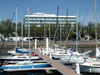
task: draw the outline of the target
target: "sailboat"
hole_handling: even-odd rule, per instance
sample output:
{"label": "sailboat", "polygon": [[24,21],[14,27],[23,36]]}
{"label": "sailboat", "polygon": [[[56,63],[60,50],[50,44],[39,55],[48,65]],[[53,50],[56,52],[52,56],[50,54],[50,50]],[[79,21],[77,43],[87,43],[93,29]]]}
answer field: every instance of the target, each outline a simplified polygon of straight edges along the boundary
{"label": "sailboat", "polygon": [[[61,63],[66,63],[64,64],[69,63],[69,61],[68,61],[71,54],[72,53],[71,48],[67,48],[67,52],[65,52],[66,50],[64,48],[62,49],[63,51],[59,53],[53,54],[52,55],[53,58],[60,58],[61,59]],[[74,62],[74,60],[77,60],[75,58],[78,58],[78,59],[79,60],[81,58],[84,58],[87,54],[91,52],[91,50],[86,52],[82,53],[77,52],[79,51],[73,52],[72,57],[74,57],[70,59],[75,59],[71,61]],[[66,41],[64,47],[65,47],[68,40],[68,38],[72,29],[73,25],[72,23],[70,30],[66,39]],[[81,61],[81,62],[85,60],[84,59],[82,60]],[[75,18],[73,21],[74,23]],[[87,57],[89,58],[88,55]],[[79,59],[78,56],[79,57],[80,57]],[[76,50],[77,50],[77,49],[76,48]],[[71,63],[72,62],[70,62],[70,63]]]}
{"label": "sailboat", "polygon": [[[28,61],[29,59],[29,55],[25,54],[24,54],[20,56],[19,55],[13,56],[0,56],[0,60],[3,64],[4,61]],[[41,59],[37,56],[30,56],[30,60],[32,61],[39,60]]]}
{"label": "sailboat", "polygon": [[[11,50],[6,53],[10,55],[12,54],[15,55],[13,54],[17,55],[15,54],[25,53],[29,53],[29,50],[24,48],[23,47],[23,22],[22,25],[22,49],[17,48],[17,6],[16,9],[16,37],[15,46],[14,50]],[[33,52],[32,50],[31,52]]]}
{"label": "sailboat", "polygon": [[95,62],[86,62],[82,64],[80,64],[80,72],[93,73],[100,73],[100,61],[98,61],[98,57],[100,56],[100,49],[98,48],[97,39],[97,18],[96,5],[96,0],[95,1],[95,29],[96,43],[96,53],[97,61]]}
{"label": "sailboat", "polygon": [[[25,70],[29,71],[27,70],[32,70],[36,68],[41,68],[50,66],[50,63],[34,63],[31,61],[30,54],[30,31],[29,18],[29,7],[28,10],[28,26],[29,30],[28,28],[29,32],[29,57],[28,61],[22,61],[12,65],[8,65],[6,61],[5,63],[4,61],[4,66],[3,64],[0,68],[0,70],[5,71],[27,71]],[[5,65],[6,63],[7,65]]]}
{"label": "sailboat", "polygon": [[[75,43],[76,45],[76,52],[70,51],[70,52],[66,54],[62,54],[64,55],[62,56],[60,62],[64,64],[71,64],[75,63],[73,64],[78,63],[82,63],[90,61],[96,61],[96,59],[93,59],[88,56],[88,54],[92,51],[90,50],[88,51],[83,53],[79,53],[77,47],[77,43],[79,42]],[[77,19],[76,32],[76,39],[78,35],[78,10],[77,13]],[[71,59],[69,61],[69,59],[71,55]],[[74,22],[74,21],[73,20],[73,22]],[[78,40],[77,39],[77,41],[78,41]],[[59,54],[59,56],[60,56],[60,55]]]}
{"label": "sailboat", "polygon": [[[17,53],[23,53],[20,57],[19,55],[13,56],[0,56],[0,61],[3,63],[5,60],[10,61],[22,61],[29,60],[29,57],[31,61],[40,60],[40,58],[38,56],[34,55],[35,56],[30,55],[31,51],[20,51],[23,49],[19,50],[18,51],[17,45],[15,49]],[[29,53],[29,55],[27,54],[23,54],[25,53]],[[29,48],[28,50],[30,50]],[[17,10],[17,7],[16,8]],[[30,45],[30,42],[29,43]]]}
{"label": "sailboat", "polygon": [[28,70],[26,71],[33,70],[36,68],[42,68],[50,66],[50,63],[34,63],[31,61],[25,61],[23,62],[19,62],[15,64],[3,65],[0,67],[0,69],[2,72],[5,71],[25,71]]}
{"label": "sailboat", "polygon": [[[21,49],[17,48],[13,49],[15,50],[11,50],[6,53],[9,55],[21,55],[21,53],[29,53],[28,49],[24,48]],[[33,52],[32,50],[31,52]]]}

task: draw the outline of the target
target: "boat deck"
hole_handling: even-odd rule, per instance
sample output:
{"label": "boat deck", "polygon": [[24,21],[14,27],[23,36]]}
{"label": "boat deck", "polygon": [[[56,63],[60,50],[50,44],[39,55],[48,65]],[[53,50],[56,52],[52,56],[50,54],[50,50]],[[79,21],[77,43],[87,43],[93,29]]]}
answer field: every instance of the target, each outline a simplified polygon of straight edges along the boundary
{"label": "boat deck", "polygon": [[[31,61],[34,63],[39,62],[43,63],[41,62],[48,62],[45,60],[37,60],[35,61]],[[11,63],[16,63],[20,61],[8,61],[9,65]]]}
{"label": "boat deck", "polygon": [[56,70],[56,68],[52,67],[48,67],[44,68],[33,68],[21,69],[23,68],[15,69],[5,69],[3,70],[9,72],[16,71],[22,71],[35,70]]}

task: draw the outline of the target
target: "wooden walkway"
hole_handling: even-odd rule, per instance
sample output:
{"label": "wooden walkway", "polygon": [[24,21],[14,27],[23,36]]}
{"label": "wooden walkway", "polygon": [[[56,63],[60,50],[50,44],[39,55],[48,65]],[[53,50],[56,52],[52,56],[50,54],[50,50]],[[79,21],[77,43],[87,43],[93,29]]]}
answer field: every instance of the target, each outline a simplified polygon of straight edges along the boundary
{"label": "wooden walkway", "polygon": [[57,69],[58,71],[64,75],[79,75],[73,71],[74,70],[69,69],[65,66],[54,60],[49,58],[48,56],[44,55],[43,54],[38,52],[39,51],[34,50],[35,53],[37,54],[42,58],[48,62],[52,64],[51,65]]}

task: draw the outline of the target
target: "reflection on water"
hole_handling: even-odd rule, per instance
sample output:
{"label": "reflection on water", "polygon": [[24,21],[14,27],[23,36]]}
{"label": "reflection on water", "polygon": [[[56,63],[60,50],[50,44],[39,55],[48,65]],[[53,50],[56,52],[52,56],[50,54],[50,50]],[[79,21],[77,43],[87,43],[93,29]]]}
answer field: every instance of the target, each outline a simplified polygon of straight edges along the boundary
{"label": "reflection on water", "polygon": [[29,71],[17,72],[6,72],[0,73],[0,75],[63,75],[61,74],[57,71],[45,70],[35,70],[33,71]]}
{"label": "reflection on water", "polygon": [[87,73],[89,74],[81,74],[84,75],[100,75],[100,74],[97,74],[93,73],[95,74],[91,74]]}
{"label": "reflection on water", "polygon": [[[36,70],[34,71],[29,71],[25,72],[27,71],[21,72],[6,72],[0,73],[0,75],[61,75],[58,71],[54,70],[56,71],[46,70],[41,70],[43,71],[39,70],[38,71]],[[7,49],[3,49],[0,54],[0,56],[7,56],[7,52],[8,50]]]}
{"label": "reflection on water", "polygon": [[96,54],[95,53],[95,51],[96,53],[95,48],[78,48],[78,51],[81,53],[89,51],[91,51],[89,54],[90,58],[91,57]]}
{"label": "reflection on water", "polygon": [[[78,52],[82,53],[90,50],[92,51],[92,52],[88,54],[92,57],[94,54],[95,56],[95,48],[78,48]],[[2,56],[7,55],[7,51],[10,49],[4,49],[2,50],[1,51],[0,56]],[[75,49],[74,51],[76,51]]]}
{"label": "reflection on water", "polygon": [[53,75],[53,73],[49,73],[49,74],[45,71],[29,71],[27,72],[11,72],[7,73],[7,72],[0,74],[1,75]]}
{"label": "reflection on water", "polygon": [[[22,72],[18,72],[4,73],[0,74],[1,75],[62,75],[57,71],[49,71],[49,72],[42,70],[44,71],[34,71]],[[93,52],[89,53],[89,54],[91,58],[94,54],[95,56],[95,48],[78,48],[78,51],[81,53],[91,50]],[[0,56],[4,56],[7,55],[7,49],[3,50],[2,50],[0,54]],[[83,75],[100,75],[100,74],[80,74]],[[67,66],[66,64],[65,66]],[[74,49],[74,51],[75,51],[75,50]]]}

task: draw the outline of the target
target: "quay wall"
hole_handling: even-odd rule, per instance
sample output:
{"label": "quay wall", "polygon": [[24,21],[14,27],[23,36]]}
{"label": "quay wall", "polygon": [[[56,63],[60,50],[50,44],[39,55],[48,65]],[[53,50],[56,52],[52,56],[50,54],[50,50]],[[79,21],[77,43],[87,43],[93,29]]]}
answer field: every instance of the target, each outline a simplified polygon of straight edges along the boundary
{"label": "quay wall", "polygon": [[[91,48],[96,46],[95,41],[78,41],[78,47],[90,47]],[[14,47],[15,46],[15,42],[5,42],[4,45],[4,47]],[[67,46],[68,47],[73,47],[75,43],[75,41],[68,41]],[[37,43],[38,48],[40,46],[42,46],[46,44],[46,42],[40,41],[37,42]],[[28,42],[23,42],[23,45],[24,47],[28,47],[29,46],[29,42],[27,41]],[[22,46],[22,42],[20,40],[18,43],[17,41],[17,46]],[[34,41],[31,41],[31,45],[30,43],[31,47],[34,47],[35,43]],[[64,46],[65,42],[66,41],[62,41],[61,44],[61,46]],[[58,41],[56,41],[56,44],[60,45],[60,42]],[[0,46],[2,46],[3,42],[0,42]],[[52,45],[52,43],[54,42],[50,41],[50,45]],[[98,46],[100,46],[100,42],[98,42]]]}

